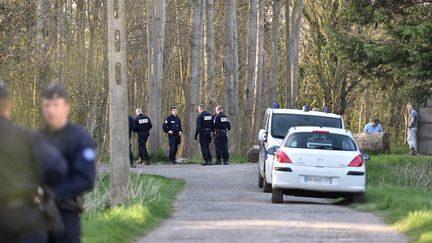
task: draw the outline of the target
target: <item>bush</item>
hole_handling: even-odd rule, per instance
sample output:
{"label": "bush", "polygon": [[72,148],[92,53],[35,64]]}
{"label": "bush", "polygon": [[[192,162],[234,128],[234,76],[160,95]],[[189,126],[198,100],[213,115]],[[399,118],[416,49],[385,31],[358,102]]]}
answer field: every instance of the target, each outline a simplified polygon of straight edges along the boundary
{"label": "bush", "polygon": [[115,242],[132,242],[135,237],[143,235],[158,226],[164,218],[169,217],[173,210],[173,205],[176,195],[184,187],[184,182],[180,180],[173,180],[158,176],[154,176],[139,174],[131,174],[130,187],[129,186],[130,198],[126,204],[109,209],[109,178],[106,174],[102,174],[99,178],[95,190],[85,196],[84,201],[84,206],[86,210],[82,217],[83,227],[83,242],[95,243],[96,242],[106,243]]}

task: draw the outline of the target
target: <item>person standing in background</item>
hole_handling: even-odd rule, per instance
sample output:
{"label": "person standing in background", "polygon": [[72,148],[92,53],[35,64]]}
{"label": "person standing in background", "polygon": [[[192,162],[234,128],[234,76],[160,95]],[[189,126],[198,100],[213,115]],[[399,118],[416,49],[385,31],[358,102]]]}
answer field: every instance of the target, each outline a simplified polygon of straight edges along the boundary
{"label": "person standing in background", "polygon": [[407,141],[409,146],[411,156],[412,155],[416,155],[417,153],[417,132],[419,121],[418,113],[416,112],[415,107],[413,104],[408,104],[407,108],[410,114],[409,118],[408,127]]}
{"label": "person standing in background", "polygon": [[176,156],[178,149],[179,144],[181,143],[182,127],[181,120],[178,116],[178,111],[177,107],[173,106],[172,108],[171,106],[171,115],[166,118],[163,125],[163,131],[168,134],[169,144],[170,149],[169,150],[169,157],[171,164],[177,164],[176,160]]}
{"label": "person standing in background", "polygon": [[149,131],[151,130],[152,126],[151,120],[145,115],[143,113],[141,108],[137,108],[136,111],[137,116],[135,118],[133,124],[133,129],[138,135],[138,144],[139,156],[137,164],[138,163],[142,163],[142,161],[144,161],[146,165],[150,165],[150,162],[148,153],[146,145],[147,142],[149,137]]}
{"label": "person standing in background", "polygon": [[201,164],[204,166],[208,165],[212,165],[212,156],[210,150],[209,145],[211,141],[212,140],[211,135],[213,124],[213,118],[211,114],[205,111],[203,105],[199,105],[197,109],[199,113],[199,115],[197,118],[195,136],[194,135],[195,140],[197,140],[199,134],[199,141],[201,149],[201,151],[204,161],[205,162]]}

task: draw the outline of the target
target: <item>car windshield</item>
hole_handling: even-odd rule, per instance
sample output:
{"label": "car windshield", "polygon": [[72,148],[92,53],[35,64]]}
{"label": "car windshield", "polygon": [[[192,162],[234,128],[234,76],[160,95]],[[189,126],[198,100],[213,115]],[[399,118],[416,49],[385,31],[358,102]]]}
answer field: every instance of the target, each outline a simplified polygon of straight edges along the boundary
{"label": "car windshield", "polygon": [[356,151],[356,146],[353,140],[348,136],[336,134],[327,133],[311,132],[303,132],[299,133],[295,133],[289,136],[283,146],[292,148],[313,149],[330,150],[351,151]]}
{"label": "car windshield", "polygon": [[271,133],[272,137],[279,138],[284,138],[291,127],[300,126],[317,126],[337,128],[342,128],[342,122],[340,118],[333,118],[329,117],[308,115],[288,114],[273,114],[272,119],[271,129]]}

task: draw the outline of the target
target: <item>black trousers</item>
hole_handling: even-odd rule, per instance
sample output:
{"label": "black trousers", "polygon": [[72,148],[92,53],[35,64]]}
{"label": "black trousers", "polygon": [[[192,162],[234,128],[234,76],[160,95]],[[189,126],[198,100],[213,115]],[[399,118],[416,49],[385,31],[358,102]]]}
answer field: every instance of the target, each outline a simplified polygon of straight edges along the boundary
{"label": "black trousers", "polygon": [[144,160],[149,160],[149,156],[147,150],[146,144],[149,136],[149,132],[147,131],[143,131],[138,133],[138,146],[139,158],[143,159]]}
{"label": "black trousers", "polygon": [[229,158],[228,145],[228,138],[226,132],[217,132],[214,139],[216,154],[216,161],[220,163],[222,158],[223,162],[228,162]]}
{"label": "black trousers", "polygon": [[176,135],[169,134],[168,136],[169,142],[169,158],[171,162],[175,162],[176,158],[176,156],[178,149],[178,145],[180,144],[181,140],[180,136]]}
{"label": "black trousers", "polygon": [[49,240],[50,243],[80,243],[81,233],[80,217],[78,213],[69,212],[65,212],[61,211],[61,216],[65,229],[62,233],[58,233],[56,234],[50,235]]}
{"label": "black trousers", "polygon": [[211,132],[206,130],[200,132],[199,139],[201,150],[202,156],[205,162],[211,162],[212,158],[212,156],[210,150],[209,145],[212,139],[211,136]]}

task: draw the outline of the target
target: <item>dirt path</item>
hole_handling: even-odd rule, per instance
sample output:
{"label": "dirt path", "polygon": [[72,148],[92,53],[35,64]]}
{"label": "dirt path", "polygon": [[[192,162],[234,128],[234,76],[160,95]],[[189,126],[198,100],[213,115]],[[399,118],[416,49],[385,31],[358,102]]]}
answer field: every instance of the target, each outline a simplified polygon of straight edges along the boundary
{"label": "dirt path", "polygon": [[187,183],[185,191],[180,195],[175,206],[176,210],[172,217],[159,228],[138,241],[151,243],[162,242],[299,242],[332,242],[336,241],[353,242],[407,242],[406,237],[395,232],[380,219],[372,214],[355,211],[346,207],[331,204],[329,200],[285,197],[284,204],[279,205],[270,203],[271,194],[263,193],[257,186],[257,164],[252,164],[204,167],[195,165],[157,166],[149,166],[137,168],[139,172],[184,179]]}

